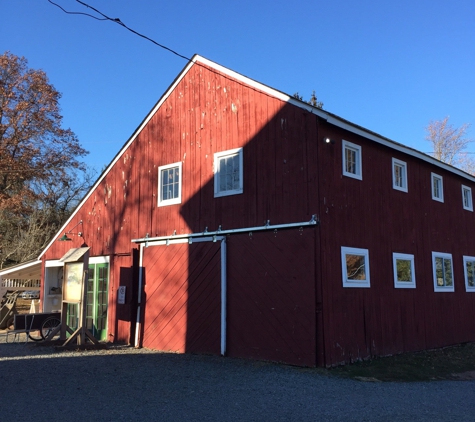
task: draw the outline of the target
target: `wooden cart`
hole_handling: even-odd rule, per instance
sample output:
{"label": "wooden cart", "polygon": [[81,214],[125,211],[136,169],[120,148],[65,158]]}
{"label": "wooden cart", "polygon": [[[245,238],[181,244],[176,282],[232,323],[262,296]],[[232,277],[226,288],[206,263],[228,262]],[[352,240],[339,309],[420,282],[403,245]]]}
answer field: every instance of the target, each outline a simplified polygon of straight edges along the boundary
{"label": "wooden cart", "polygon": [[14,320],[14,316],[17,312],[16,307],[16,301],[20,293],[19,291],[15,291],[7,297],[6,301],[0,308],[0,329],[6,329],[12,325]]}
{"label": "wooden cart", "polygon": [[51,312],[49,313],[40,313],[18,314],[14,315],[14,329],[7,332],[7,343],[9,335],[14,335],[15,339],[19,334],[23,333],[27,334],[27,340],[29,338],[34,341],[39,341],[47,339],[51,340],[50,335],[54,330],[59,337],[59,327],[61,323],[61,316],[60,312]]}

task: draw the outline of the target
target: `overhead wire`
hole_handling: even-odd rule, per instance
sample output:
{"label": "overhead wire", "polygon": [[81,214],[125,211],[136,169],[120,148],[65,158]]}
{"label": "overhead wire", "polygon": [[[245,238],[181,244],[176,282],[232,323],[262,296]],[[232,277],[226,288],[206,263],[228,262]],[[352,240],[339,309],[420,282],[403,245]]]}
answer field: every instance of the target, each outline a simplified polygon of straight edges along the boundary
{"label": "overhead wire", "polygon": [[56,3],[51,0],[48,0],[48,2],[58,7],[64,12],[68,14],[74,14],[83,15],[102,21],[110,21],[119,25],[123,27],[134,34],[151,42],[159,47],[168,51],[179,57],[191,62],[191,59],[183,55],[164,45],[157,42],[151,38],[145,35],[140,33],[129,27],[120,20],[120,18],[112,18],[106,15],[99,10],[80,0],[75,0],[79,3],[85,7],[90,9],[102,16],[102,18],[86,13],[80,12],[71,12],[66,10],[62,7]]}
{"label": "overhead wire", "polygon": [[51,0],[46,0],[50,3],[58,7],[66,13],[71,14],[75,14],[84,15],[102,21],[110,21],[119,25],[136,35],[147,40],[151,42],[157,46],[185,60],[190,63],[193,63],[201,68],[205,68],[209,71],[217,75],[222,75],[220,72],[198,61],[194,61],[193,59],[181,54],[174,50],[164,45],[159,43],[151,38],[132,29],[122,22],[120,18],[112,18],[106,15],[99,10],[80,0],[75,1],[79,3],[85,7],[89,8],[103,17],[99,18],[90,14],[81,12],[73,12],[67,11],[62,7],[57,4]]}
{"label": "overhead wire", "polygon": [[72,12],[68,11],[58,4],[50,0],[47,1],[61,9],[64,13],[69,14],[85,15],[97,20],[107,20],[107,18],[99,18],[93,15],[81,12]]}

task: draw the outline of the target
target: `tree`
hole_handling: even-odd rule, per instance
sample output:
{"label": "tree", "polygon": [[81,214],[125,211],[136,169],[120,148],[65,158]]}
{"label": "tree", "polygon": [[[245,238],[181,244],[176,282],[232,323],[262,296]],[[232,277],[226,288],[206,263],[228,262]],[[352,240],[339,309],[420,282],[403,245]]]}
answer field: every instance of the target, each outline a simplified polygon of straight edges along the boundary
{"label": "tree", "polygon": [[301,97],[297,91],[293,96],[295,98],[301,101],[307,102],[309,104],[320,109],[323,108],[323,102],[319,101],[318,100],[314,89],[313,91],[309,101],[305,101],[302,96]]}
{"label": "tree", "polygon": [[[26,59],[6,52],[0,58],[0,268],[7,264],[20,262],[25,259],[30,259],[37,255],[55,232],[64,222],[74,206],[90,185],[90,180],[85,176],[86,166],[79,159],[87,154],[72,131],[62,127],[62,117],[59,106],[61,95],[48,80],[45,72],[28,68]],[[30,240],[26,244],[24,238]]]}
{"label": "tree", "polygon": [[426,128],[426,140],[430,142],[432,146],[432,154],[436,159],[461,169],[471,174],[475,174],[475,163],[465,150],[474,141],[466,136],[471,124],[465,124],[458,128],[449,123],[449,118],[448,116],[441,120],[431,121]]}

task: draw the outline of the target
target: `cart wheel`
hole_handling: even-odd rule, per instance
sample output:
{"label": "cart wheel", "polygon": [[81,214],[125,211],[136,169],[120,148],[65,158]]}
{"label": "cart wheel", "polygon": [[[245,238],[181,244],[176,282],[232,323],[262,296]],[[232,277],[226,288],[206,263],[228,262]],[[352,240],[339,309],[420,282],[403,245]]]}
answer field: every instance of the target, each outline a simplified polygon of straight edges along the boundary
{"label": "cart wheel", "polygon": [[[48,317],[43,323],[41,327],[41,335],[43,339],[44,340],[45,340],[54,328],[58,327],[61,323],[61,322],[58,318],[54,317]],[[59,330],[58,333],[50,340],[53,340],[59,338],[60,334]]]}
{"label": "cart wheel", "polygon": [[33,330],[28,333],[29,338],[34,341],[39,341],[43,340],[43,338],[41,334],[41,330]]}

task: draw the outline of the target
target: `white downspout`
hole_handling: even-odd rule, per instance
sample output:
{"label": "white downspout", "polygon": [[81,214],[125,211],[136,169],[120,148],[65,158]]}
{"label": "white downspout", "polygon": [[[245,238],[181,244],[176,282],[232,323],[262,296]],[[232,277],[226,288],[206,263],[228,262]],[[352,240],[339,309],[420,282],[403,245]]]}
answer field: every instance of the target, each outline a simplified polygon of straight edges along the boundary
{"label": "white downspout", "polygon": [[135,343],[134,345],[137,349],[139,346],[139,335],[141,327],[141,323],[140,319],[141,311],[142,289],[143,281],[143,251],[145,244],[140,244],[139,261],[139,269],[138,292],[138,298],[137,303],[138,301],[136,320],[135,339]]}
{"label": "white downspout", "polygon": [[225,357],[226,351],[226,343],[227,327],[226,323],[227,305],[227,296],[226,259],[226,237],[223,237],[221,243],[221,355]]}

